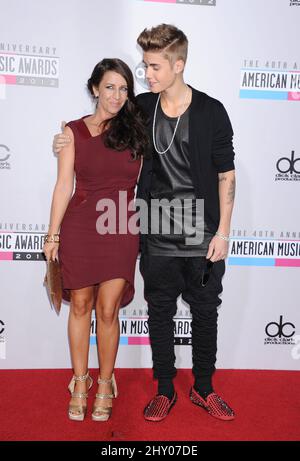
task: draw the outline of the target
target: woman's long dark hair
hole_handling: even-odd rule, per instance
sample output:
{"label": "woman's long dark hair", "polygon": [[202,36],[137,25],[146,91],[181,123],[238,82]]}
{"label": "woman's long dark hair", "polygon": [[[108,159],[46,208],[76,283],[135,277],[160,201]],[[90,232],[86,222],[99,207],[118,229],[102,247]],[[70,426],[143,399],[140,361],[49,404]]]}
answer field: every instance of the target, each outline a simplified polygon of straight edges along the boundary
{"label": "woman's long dark hair", "polygon": [[146,128],[146,118],[137,104],[134,92],[134,81],[132,72],[126,63],[119,59],[110,59],[106,58],[99,62],[95,67],[88,81],[87,86],[90,93],[94,96],[93,87],[98,87],[104,75],[108,71],[113,71],[119,74],[125,79],[128,89],[128,99],[116,116],[104,122],[104,130],[107,126],[104,139],[105,145],[118,151],[122,151],[128,148],[131,152],[134,159],[143,156],[147,156],[149,141],[149,137]]}

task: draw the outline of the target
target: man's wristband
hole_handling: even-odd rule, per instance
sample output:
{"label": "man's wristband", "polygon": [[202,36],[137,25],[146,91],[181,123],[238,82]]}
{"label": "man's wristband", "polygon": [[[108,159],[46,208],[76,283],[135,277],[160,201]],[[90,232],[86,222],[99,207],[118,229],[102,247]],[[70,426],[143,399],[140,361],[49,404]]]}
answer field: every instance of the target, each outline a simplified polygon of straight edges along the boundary
{"label": "man's wristband", "polygon": [[228,236],[226,236],[220,233],[221,232],[217,232],[214,234],[223,240],[227,241],[228,242],[230,241],[230,237]]}

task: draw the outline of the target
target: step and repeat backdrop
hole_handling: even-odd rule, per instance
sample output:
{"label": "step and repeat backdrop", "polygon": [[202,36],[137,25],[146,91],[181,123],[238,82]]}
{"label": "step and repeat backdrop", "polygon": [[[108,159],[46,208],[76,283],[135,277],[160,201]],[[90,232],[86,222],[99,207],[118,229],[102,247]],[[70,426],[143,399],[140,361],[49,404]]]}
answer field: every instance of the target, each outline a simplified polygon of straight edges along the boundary
{"label": "step and repeat backdrop", "polygon": [[[173,0],[156,1],[128,0],[53,0],[49,2],[34,0],[4,2],[0,0],[1,14],[0,47],[0,368],[60,368],[71,367],[67,335],[68,305],[64,303],[60,316],[51,308],[43,282],[46,266],[42,253],[43,237],[47,231],[52,193],[56,179],[57,161],[51,147],[53,135],[59,131],[62,120],[72,120],[92,112],[93,108],[85,86],[94,65],[104,57],[119,57],[128,63],[135,75],[137,93],[146,91],[141,52],[136,44],[136,38],[143,29],[163,22],[174,24],[185,31],[189,39],[189,53],[185,76],[186,82],[223,102],[232,121],[236,154],[237,188],[236,201],[232,224],[232,234],[219,316],[218,368],[269,369],[296,370],[300,368],[300,220],[299,216],[300,156],[299,120],[300,116],[300,59],[298,33],[300,21],[300,0]],[[137,266],[136,277],[136,295],[132,303],[120,311],[121,337],[116,367],[152,367],[147,321],[147,308],[143,295],[143,282]],[[179,298],[176,318],[175,339],[178,368],[191,367],[191,318],[188,306]],[[90,339],[90,367],[97,367],[96,322],[93,316]]]}

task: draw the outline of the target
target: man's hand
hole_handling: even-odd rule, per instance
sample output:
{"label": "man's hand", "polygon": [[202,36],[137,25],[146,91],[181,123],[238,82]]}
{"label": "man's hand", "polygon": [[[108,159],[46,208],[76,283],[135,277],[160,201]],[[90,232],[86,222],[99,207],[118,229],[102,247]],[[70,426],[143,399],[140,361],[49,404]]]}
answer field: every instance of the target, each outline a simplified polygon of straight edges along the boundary
{"label": "man's hand", "polygon": [[206,258],[211,260],[213,262],[217,262],[217,261],[225,259],[227,256],[229,248],[229,242],[226,241],[217,236],[214,236],[211,241],[209,245],[208,252],[206,256]]}
{"label": "man's hand", "polygon": [[[71,141],[70,137],[62,133],[59,133],[54,136],[52,147],[53,148],[53,152],[57,154],[58,153],[69,143],[71,142]],[[61,127],[62,131],[63,131],[66,124],[65,120],[61,123]]]}

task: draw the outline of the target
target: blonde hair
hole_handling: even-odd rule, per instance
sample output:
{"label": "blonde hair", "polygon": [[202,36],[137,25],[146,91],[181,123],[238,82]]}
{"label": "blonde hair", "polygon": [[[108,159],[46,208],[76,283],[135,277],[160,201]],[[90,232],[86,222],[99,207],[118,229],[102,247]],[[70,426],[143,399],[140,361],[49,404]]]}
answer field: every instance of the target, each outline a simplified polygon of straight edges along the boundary
{"label": "blonde hair", "polygon": [[185,63],[187,59],[188,45],[188,40],[185,34],[175,26],[167,24],[161,24],[150,29],[144,29],[138,37],[137,42],[144,52],[151,51],[164,52],[165,59],[168,59],[171,64],[176,60],[181,59]]}

